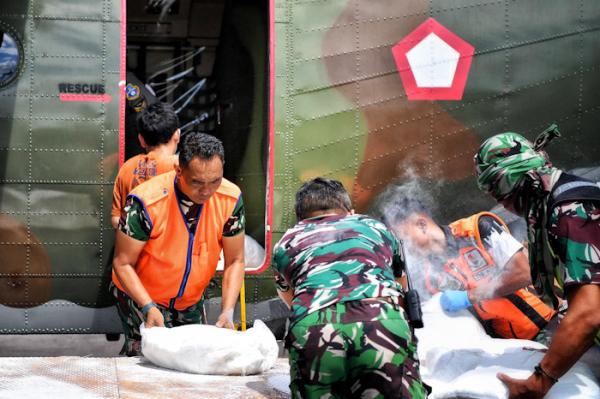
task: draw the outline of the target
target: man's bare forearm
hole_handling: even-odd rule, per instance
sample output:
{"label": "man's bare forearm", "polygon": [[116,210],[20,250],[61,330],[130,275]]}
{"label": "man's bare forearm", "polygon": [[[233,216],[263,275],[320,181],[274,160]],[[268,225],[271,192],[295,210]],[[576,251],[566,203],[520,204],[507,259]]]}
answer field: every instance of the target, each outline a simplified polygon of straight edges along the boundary
{"label": "man's bare forearm", "polygon": [[497,286],[493,291],[493,297],[495,298],[508,295],[514,293],[520,289],[526,287],[531,284],[531,279],[529,274],[515,274],[505,273],[500,276],[501,285]]}
{"label": "man's bare forearm", "polygon": [[241,260],[236,260],[226,267],[225,268],[223,273],[222,292],[222,311],[229,310],[234,308],[237,301],[245,274],[244,267],[244,262]]}
{"label": "man's bare forearm", "polygon": [[576,362],[592,345],[596,331],[589,327],[577,325],[581,322],[576,320],[567,313],[565,317],[561,322],[553,338],[552,342],[548,351],[542,360],[541,365],[544,370],[554,377],[559,378],[567,372]]}
{"label": "man's bare forearm", "polygon": [[565,374],[575,363],[593,344],[594,338],[600,327],[600,316],[598,316],[598,306],[600,306],[600,286],[588,284],[576,287],[568,297],[569,303],[569,308],[566,315],[559,325],[548,351],[541,362],[542,368],[554,377],[558,378]]}
{"label": "man's bare forearm", "polygon": [[119,229],[116,230],[115,251],[115,255],[113,261],[113,269],[126,294],[130,296],[139,306],[143,306],[150,302],[151,298],[138,276],[133,265],[135,265],[143,248],[146,243],[132,238],[128,236]]}
{"label": "man's bare forearm", "polygon": [[114,264],[113,269],[125,292],[128,295],[141,307],[152,301],[152,299],[143,285],[137,274],[132,266],[128,264],[122,264],[120,265]]}
{"label": "man's bare forearm", "polygon": [[506,265],[502,273],[495,278],[482,284],[470,291],[470,298],[473,300],[482,300],[496,298],[512,294],[522,288],[526,287],[531,284],[530,271],[527,254],[522,250],[513,255],[513,256]]}

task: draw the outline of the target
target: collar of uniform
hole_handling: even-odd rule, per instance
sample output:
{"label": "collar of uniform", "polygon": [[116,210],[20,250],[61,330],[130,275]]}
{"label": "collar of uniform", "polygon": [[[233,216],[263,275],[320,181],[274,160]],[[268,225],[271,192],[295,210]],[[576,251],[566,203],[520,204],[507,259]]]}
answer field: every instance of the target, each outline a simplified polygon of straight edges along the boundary
{"label": "collar of uniform", "polygon": [[299,223],[311,223],[325,221],[329,221],[338,220],[346,217],[350,215],[330,214],[326,214],[324,215],[320,215],[313,217],[304,219]]}
{"label": "collar of uniform", "polygon": [[179,179],[176,175],[174,187],[177,194],[177,198],[178,198],[180,202],[185,202],[189,206],[191,206],[195,204],[178,186],[178,179]]}

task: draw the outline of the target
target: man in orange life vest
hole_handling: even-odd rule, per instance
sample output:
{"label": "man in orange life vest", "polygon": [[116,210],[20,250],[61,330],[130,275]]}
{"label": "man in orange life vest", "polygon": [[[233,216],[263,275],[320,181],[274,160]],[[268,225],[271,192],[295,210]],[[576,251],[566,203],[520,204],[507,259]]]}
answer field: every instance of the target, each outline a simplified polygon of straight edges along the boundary
{"label": "man in orange life vest", "polygon": [[159,102],[151,105],[139,113],[138,124],[138,138],[141,145],[147,152],[130,157],[121,167],[115,180],[111,216],[111,222],[114,228],[117,228],[120,217],[126,203],[127,196],[134,187],[155,176],[167,172],[172,171],[177,163],[177,156],[175,155],[180,138],[179,121],[177,115],[171,106],[165,103]]}
{"label": "man in orange life vest", "polygon": [[[387,212],[383,214],[384,221],[404,241],[409,265],[411,258],[418,263],[423,274],[420,287],[415,287],[426,297],[442,291],[441,304],[445,311],[452,313],[467,308],[479,319],[489,335],[499,338],[535,339],[554,315],[554,311],[540,300],[534,293],[533,287],[523,288],[523,281],[529,280],[528,260],[520,243],[512,237],[503,221],[492,213],[482,212],[454,222],[447,226],[441,226],[433,221],[424,205],[418,200],[407,197],[393,199],[393,206],[388,206]],[[502,272],[510,269],[510,273]]]}
{"label": "man in orange life vest", "polygon": [[127,204],[117,231],[111,290],[117,299],[117,308],[122,321],[126,340],[121,354],[136,355],[140,352],[140,324],[145,321],[145,327],[162,326],[168,327],[200,322],[203,292],[215,273],[221,249],[224,255],[224,269],[222,287],[222,311],[216,323],[218,327],[233,328],[233,312],[244,276],[244,236],[245,214],[240,188],[223,178],[224,150],[221,142],[213,136],[192,132],[183,137],[179,155],[179,164],[174,171],[157,176],[134,188],[128,197]]}

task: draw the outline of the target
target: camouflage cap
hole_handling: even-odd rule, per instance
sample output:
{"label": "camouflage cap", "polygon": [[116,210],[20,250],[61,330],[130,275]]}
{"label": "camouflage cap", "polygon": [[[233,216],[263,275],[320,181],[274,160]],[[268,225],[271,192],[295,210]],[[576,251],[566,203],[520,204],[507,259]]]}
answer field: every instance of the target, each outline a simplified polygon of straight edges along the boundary
{"label": "camouflage cap", "polygon": [[474,158],[478,185],[481,190],[489,193],[498,200],[502,200],[508,197],[518,186],[527,172],[549,163],[545,152],[536,150],[531,142],[519,134],[511,132],[506,132],[494,136],[486,140],[480,147]]}

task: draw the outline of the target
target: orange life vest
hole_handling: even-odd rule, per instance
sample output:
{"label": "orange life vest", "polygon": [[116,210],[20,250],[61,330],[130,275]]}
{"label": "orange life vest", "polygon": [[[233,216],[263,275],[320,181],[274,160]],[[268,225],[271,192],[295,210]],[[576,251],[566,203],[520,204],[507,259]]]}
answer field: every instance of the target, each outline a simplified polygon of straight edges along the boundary
{"label": "orange life vest", "polygon": [[[488,331],[500,337],[505,338],[533,339],[553,316],[556,313],[528,289],[534,291],[532,286],[521,289],[514,293],[500,298],[478,301],[473,304],[473,309]],[[483,216],[492,217],[509,232],[508,228],[502,220],[493,213],[482,212],[454,222],[449,226],[454,237],[466,243],[459,248],[459,257],[449,260],[444,266],[444,271],[461,283],[461,289],[471,290],[483,281],[492,277],[495,273],[494,269],[496,266],[491,256],[486,250],[482,242],[479,230],[479,219]],[[427,289],[433,293],[438,292],[427,278]]]}
{"label": "orange life vest", "polygon": [[[143,248],[135,267],[136,272],[153,301],[167,307],[183,310],[197,303],[215,272],[222,247],[222,232],[225,224],[233,212],[241,192],[236,185],[224,179],[219,188],[212,197],[202,205],[195,233],[189,230],[175,190],[175,170],[155,177],[133,189],[130,195],[138,197],[143,204],[152,225],[150,237]],[[113,271],[113,281],[119,289],[123,289]]]}

